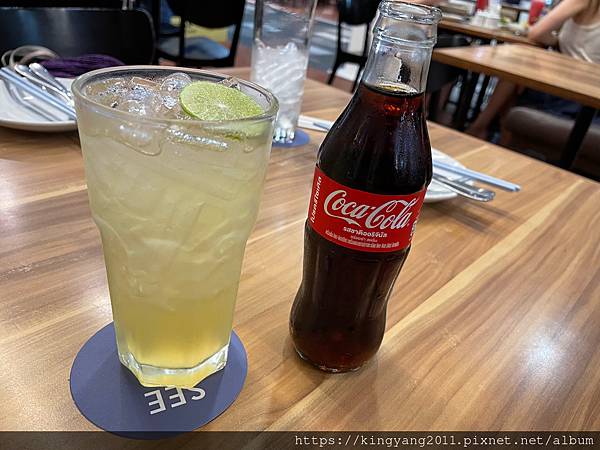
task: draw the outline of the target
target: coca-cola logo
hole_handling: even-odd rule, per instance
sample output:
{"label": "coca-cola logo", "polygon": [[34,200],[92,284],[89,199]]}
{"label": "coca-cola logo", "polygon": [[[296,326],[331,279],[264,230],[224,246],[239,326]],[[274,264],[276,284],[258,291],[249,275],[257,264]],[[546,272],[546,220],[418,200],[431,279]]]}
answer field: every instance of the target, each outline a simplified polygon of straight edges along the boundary
{"label": "coca-cola logo", "polygon": [[327,215],[331,217],[343,220],[349,224],[370,229],[402,229],[411,223],[411,218],[414,212],[413,207],[419,202],[415,197],[408,200],[394,199],[377,206],[359,203],[348,198],[348,191],[341,189],[331,192],[326,198],[324,202],[324,210]]}
{"label": "coca-cola logo", "polygon": [[340,246],[364,252],[395,252],[410,246],[412,235],[425,195],[425,190],[407,194],[383,194],[353,189],[337,182],[316,167],[313,183],[307,223],[320,236]]}

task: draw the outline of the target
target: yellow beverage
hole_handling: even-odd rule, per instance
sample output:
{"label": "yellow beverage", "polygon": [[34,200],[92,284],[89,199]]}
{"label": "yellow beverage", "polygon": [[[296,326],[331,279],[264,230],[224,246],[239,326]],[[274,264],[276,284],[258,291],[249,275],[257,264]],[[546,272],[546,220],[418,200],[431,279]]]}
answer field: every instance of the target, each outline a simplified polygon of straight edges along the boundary
{"label": "yellow beverage", "polygon": [[[246,242],[255,221],[270,150],[274,113],[255,121],[210,123],[193,120],[168,120],[147,111],[140,117],[77,100],[78,123],[83,152],[92,215],[100,231],[106,265],[120,361],[146,386],[164,385],[190,387],[225,366],[242,261]],[[265,111],[273,108],[273,98],[261,93]],[[202,72],[187,72],[193,77],[202,76]]]}

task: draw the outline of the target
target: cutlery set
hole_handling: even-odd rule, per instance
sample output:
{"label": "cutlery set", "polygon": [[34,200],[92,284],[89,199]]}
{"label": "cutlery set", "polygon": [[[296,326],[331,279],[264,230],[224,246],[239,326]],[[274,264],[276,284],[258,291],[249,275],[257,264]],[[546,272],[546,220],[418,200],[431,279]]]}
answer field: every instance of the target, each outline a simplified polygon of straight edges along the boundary
{"label": "cutlery set", "polygon": [[76,119],[73,101],[72,94],[41,65],[37,63],[33,63],[28,66],[18,64],[14,66],[14,71],[5,66],[0,69],[0,77],[5,83],[9,94],[11,98],[31,112],[46,120],[60,120],[49,112],[43,111],[31,104],[32,97],[39,100],[45,104],[50,106],[54,109],[63,113],[72,120]]}

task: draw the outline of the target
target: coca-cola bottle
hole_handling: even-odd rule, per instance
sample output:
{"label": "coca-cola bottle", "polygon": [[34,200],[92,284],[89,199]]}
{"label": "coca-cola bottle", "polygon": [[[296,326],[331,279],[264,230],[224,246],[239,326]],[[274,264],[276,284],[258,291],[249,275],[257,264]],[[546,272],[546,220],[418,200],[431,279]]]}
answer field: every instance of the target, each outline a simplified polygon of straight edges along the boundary
{"label": "coca-cola bottle", "polygon": [[436,39],[436,27],[441,15],[438,9],[395,1],[383,0],[379,7],[379,15],[374,28],[374,36],[363,77],[349,104],[330,130],[319,149],[305,231],[303,279],[291,310],[290,329],[294,345],[300,356],[325,371],[340,372],[358,369],[375,354],[381,343],[385,328],[387,303],[395,281],[409,252],[411,239],[432,172],[431,150],[425,118],[424,92],[432,49]]}

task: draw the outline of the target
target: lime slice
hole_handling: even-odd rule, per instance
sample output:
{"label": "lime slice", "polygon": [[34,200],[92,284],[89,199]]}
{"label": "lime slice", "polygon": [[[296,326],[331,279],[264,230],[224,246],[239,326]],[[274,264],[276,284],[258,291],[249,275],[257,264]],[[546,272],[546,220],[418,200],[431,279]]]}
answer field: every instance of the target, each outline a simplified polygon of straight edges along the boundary
{"label": "lime slice", "polygon": [[217,121],[222,120],[235,120],[259,115],[263,113],[262,108],[249,96],[237,89],[229,87],[221,84],[203,81],[198,81],[188,85],[180,92],[180,103],[184,111],[191,116],[198,119],[203,120]]}

